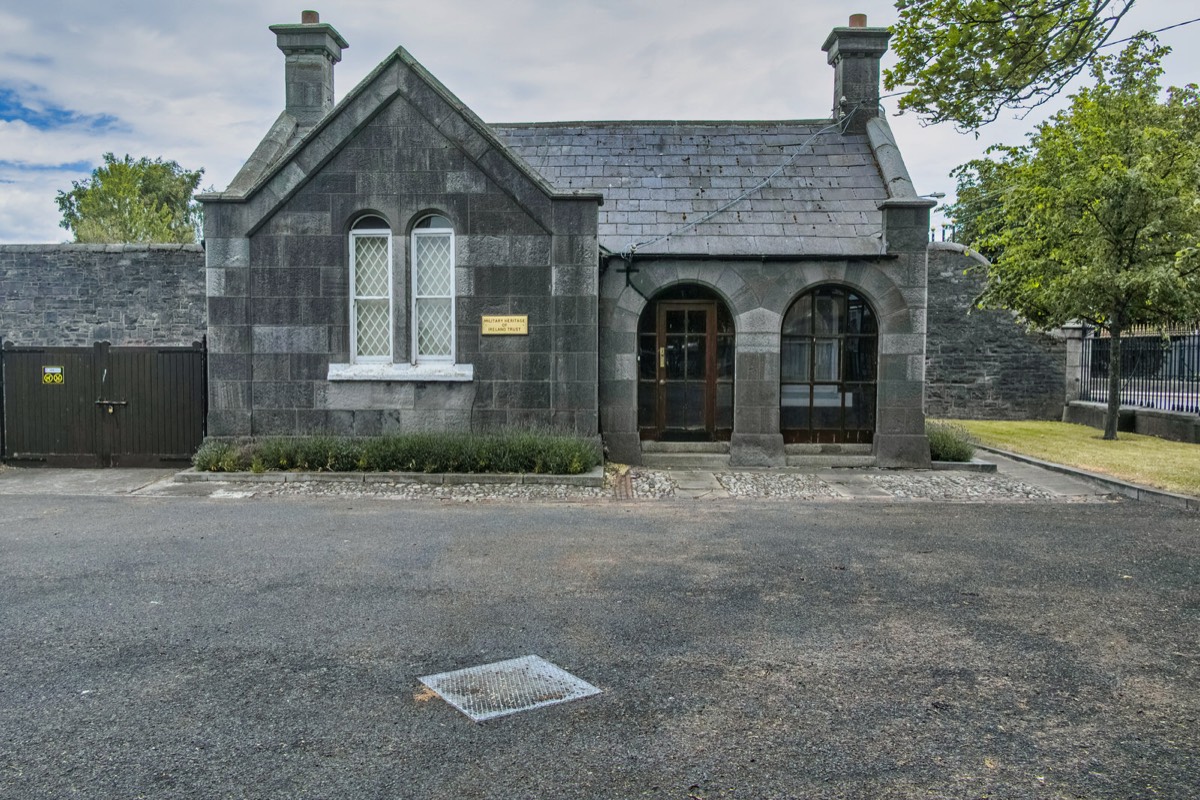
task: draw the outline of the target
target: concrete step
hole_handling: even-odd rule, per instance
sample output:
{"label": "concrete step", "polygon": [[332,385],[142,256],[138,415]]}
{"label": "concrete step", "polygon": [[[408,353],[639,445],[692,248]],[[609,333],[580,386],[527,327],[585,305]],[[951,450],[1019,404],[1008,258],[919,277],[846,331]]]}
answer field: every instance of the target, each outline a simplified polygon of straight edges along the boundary
{"label": "concrete step", "polygon": [[644,467],[655,469],[684,469],[724,471],[729,471],[729,458],[728,454],[706,453],[649,453],[643,452],[642,463]]}
{"label": "concrete step", "polygon": [[675,454],[690,453],[713,454],[729,454],[729,441],[705,442],[652,441],[647,440],[640,443],[643,454],[652,453]]}
{"label": "concrete step", "polygon": [[876,463],[875,457],[870,455],[835,455],[831,454],[819,455],[799,454],[801,455],[787,455],[786,462],[788,467],[819,469],[875,467]]}
{"label": "concrete step", "polygon": [[785,444],[785,453],[790,456],[809,455],[832,455],[855,456],[868,456],[872,454],[873,444],[805,444]]}

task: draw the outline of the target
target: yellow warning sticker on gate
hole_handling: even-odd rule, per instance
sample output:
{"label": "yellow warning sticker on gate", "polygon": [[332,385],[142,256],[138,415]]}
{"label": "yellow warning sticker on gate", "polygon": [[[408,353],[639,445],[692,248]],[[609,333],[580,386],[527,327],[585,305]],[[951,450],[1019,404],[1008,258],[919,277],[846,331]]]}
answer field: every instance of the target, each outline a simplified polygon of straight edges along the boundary
{"label": "yellow warning sticker on gate", "polygon": [[42,383],[48,385],[60,385],[64,383],[64,368],[61,366],[43,366],[42,371]]}

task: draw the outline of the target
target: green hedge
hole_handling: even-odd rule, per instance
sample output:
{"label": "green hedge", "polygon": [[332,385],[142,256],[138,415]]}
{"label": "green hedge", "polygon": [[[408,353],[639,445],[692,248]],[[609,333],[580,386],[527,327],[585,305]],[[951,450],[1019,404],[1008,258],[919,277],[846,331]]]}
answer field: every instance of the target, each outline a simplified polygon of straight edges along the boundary
{"label": "green hedge", "polygon": [[273,438],[245,441],[207,440],[192,459],[196,470],[222,472],[247,471],[259,472],[287,470],[340,472],[359,471],[379,472],[580,474],[602,463],[602,454],[594,441],[577,437],[529,432],[514,432],[477,435],[433,433],[400,435],[372,438],[318,437]]}
{"label": "green hedge", "polygon": [[968,462],[972,460],[975,450],[974,442],[969,432],[961,426],[940,422],[926,422],[926,433],[929,440],[931,461]]}

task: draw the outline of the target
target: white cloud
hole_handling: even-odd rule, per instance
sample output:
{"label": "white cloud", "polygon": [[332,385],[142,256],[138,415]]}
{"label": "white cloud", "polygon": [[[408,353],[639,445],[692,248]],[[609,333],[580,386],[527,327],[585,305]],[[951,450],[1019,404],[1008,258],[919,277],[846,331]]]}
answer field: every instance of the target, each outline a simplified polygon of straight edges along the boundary
{"label": "white cloud", "polygon": [[57,225],[61,216],[54,201],[55,192],[52,188],[47,194],[47,188],[54,185],[69,190],[71,179],[79,179],[76,174],[59,172],[41,172],[25,175],[0,169],[0,244],[34,243],[67,241],[71,238],[68,232]]}

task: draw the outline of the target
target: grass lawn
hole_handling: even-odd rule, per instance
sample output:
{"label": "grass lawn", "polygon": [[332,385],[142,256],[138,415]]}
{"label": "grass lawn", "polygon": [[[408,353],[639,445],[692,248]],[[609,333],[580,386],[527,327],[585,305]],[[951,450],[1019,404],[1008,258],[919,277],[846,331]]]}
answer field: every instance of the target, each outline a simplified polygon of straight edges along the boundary
{"label": "grass lawn", "polygon": [[950,420],[968,430],[980,443],[1047,461],[1074,467],[1181,494],[1200,496],[1200,445],[1176,442],[1130,433],[1119,433],[1117,441],[1104,441],[1100,430],[1085,426],[1049,421],[994,421]]}

